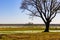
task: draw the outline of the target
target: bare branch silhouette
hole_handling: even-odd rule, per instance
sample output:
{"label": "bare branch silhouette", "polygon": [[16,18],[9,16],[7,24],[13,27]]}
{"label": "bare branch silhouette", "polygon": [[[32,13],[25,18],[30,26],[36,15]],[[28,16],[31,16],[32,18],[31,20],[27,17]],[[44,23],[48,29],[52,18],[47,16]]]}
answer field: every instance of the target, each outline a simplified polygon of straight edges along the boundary
{"label": "bare branch silhouette", "polygon": [[41,17],[40,18],[42,19],[46,26],[46,28],[44,32],[49,32],[49,27],[50,23],[55,16],[56,16],[57,12],[60,8],[60,2],[59,2],[56,0],[23,0],[21,7],[21,9],[25,9],[29,11],[30,13],[31,11],[31,16]]}

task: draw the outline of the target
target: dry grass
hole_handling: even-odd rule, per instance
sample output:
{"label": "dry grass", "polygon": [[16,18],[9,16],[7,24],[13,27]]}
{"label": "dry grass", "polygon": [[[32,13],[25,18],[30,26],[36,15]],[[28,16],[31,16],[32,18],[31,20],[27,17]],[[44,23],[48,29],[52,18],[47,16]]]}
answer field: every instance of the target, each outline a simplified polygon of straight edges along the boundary
{"label": "dry grass", "polygon": [[1,27],[0,30],[1,31],[16,31],[14,30],[18,31],[27,30],[38,30],[42,29],[40,25],[40,28],[39,26],[0,26]]}
{"label": "dry grass", "polygon": [[28,34],[27,33],[25,34],[19,33],[21,34],[4,34],[3,36],[3,33],[0,37],[0,40],[60,40],[60,33],[43,33],[45,32],[41,33]]}
{"label": "dry grass", "polygon": [[[25,33],[13,34],[0,34],[0,40],[60,40],[60,32],[46,32],[48,33],[43,32],[41,33]],[[7,27],[9,28],[0,28],[0,31],[16,31],[29,30],[41,30],[45,28],[37,27],[23,27],[13,28]],[[13,26],[12,25],[12,27],[13,27]],[[54,27],[54,29],[55,29],[55,28]]]}
{"label": "dry grass", "polygon": [[[43,26],[0,26],[0,31],[16,31],[14,30],[18,31],[29,30],[44,30],[46,28]],[[52,26],[51,25],[50,30],[60,30],[60,28],[56,28],[59,27],[59,26],[54,27],[56,26]]]}

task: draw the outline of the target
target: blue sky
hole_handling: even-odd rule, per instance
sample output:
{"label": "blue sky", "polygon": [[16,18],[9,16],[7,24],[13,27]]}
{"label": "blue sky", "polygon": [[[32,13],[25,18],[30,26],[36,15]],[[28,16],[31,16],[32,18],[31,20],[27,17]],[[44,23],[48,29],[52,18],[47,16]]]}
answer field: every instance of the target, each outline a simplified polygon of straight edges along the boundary
{"label": "blue sky", "polygon": [[[28,13],[27,11],[23,13],[22,12],[20,8],[19,8],[21,4],[21,0],[0,0],[0,24],[19,24],[24,23],[24,24],[29,22],[38,23],[40,24],[44,22],[40,19],[42,18],[38,18],[34,17],[33,20],[29,17],[30,16],[25,14]],[[53,19],[52,23],[54,23],[57,24],[55,23],[60,24],[60,17],[59,19],[60,15],[60,14],[56,14],[58,15]]]}

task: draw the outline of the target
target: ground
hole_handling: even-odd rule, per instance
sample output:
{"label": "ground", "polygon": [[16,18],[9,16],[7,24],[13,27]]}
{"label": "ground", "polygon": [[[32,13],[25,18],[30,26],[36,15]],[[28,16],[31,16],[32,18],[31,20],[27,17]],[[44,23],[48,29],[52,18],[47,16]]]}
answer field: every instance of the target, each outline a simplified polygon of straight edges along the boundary
{"label": "ground", "polygon": [[1,40],[60,40],[60,33],[55,33],[51,32],[47,33],[43,32],[41,33],[29,33],[31,34],[25,33],[13,34],[1,34],[0,39]]}
{"label": "ground", "polygon": [[[31,33],[19,33],[21,32],[17,33],[13,32],[14,31],[21,31],[28,30],[26,31],[31,30],[35,30],[33,31],[38,30],[44,30],[44,28],[38,27],[19,27],[21,28],[17,27],[19,28],[13,28],[9,27],[7,28],[0,28],[0,40],[60,40],[60,32],[43,32]],[[54,30],[58,29],[56,30],[60,30],[60,27],[59,29],[57,28],[50,28],[51,31],[52,29]],[[5,31],[7,32],[2,32]],[[13,27],[13,26],[12,25],[12,27]],[[10,33],[10,31],[11,31],[11,32]]]}

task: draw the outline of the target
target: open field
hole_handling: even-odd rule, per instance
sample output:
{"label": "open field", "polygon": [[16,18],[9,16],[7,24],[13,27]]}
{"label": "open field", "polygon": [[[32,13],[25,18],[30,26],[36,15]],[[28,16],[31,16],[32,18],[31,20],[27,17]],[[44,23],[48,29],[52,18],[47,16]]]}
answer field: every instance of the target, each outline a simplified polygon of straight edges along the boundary
{"label": "open field", "polygon": [[[0,26],[0,34],[8,34],[21,33],[39,33],[43,31],[44,31],[45,27],[43,26]],[[50,32],[60,32],[60,27],[58,26],[50,26]]]}
{"label": "open field", "polygon": [[42,32],[44,33],[25,33],[13,34],[1,34],[0,36],[0,40],[60,40],[60,33],[56,33],[50,32],[51,33],[46,33]]}
{"label": "open field", "polygon": [[[59,26],[56,26],[56,27],[55,26],[52,26],[50,27],[50,31],[52,30],[55,30],[51,32],[47,32],[46,34],[45,32],[42,32],[42,30],[44,30],[45,28],[44,26],[0,26],[0,40],[60,40],[60,29]],[[55,33],[54,31],[56,31]],[[59,30],[59,33],[58,30]],[[57,30],[57,31],[56,31]]]}
{"label": "open field", "polygon": [[[45,28],[45,26],[0,26],[0,31],[19,31],[30,30],[44,30]],[[50,28],[48,29],[53,30],[60,30],[60,26],[50,26]]]}

